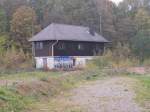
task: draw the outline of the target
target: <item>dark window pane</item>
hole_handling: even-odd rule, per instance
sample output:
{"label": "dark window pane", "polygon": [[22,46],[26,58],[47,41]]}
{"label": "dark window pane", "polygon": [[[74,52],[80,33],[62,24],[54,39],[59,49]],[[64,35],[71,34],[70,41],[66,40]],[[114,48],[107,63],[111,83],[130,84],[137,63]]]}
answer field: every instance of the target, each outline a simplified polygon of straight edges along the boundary
{"label": "dark window pane", "polygon": [[84,45],[82,44],[78,44],[78,50],[84,50]]}
{"label": "dark window pane", "polygon": [[65,45],[64,43],[59,43],[58,45],[58,49],[63,50],[64,50],[66,46]]}
{"label": "dark window pane", "polygon": [[43,43],[41,42],[36,42],[36,49],[43,49]]}

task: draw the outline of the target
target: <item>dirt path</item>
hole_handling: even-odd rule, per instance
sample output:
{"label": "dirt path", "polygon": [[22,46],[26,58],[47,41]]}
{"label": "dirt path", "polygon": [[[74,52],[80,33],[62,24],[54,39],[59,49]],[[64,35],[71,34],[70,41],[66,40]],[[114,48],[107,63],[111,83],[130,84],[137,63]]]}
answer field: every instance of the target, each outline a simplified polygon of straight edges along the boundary
{"label": "dirt path", "polygon": [[127,78],[114,78],[104,81],[98,81],[88,85],[84,86],[78,88],[73,90],[72,93],[73,96],[70,98],[72,102],[84,108],[85,108],[86,112],[140,112],[141,109],[138,106],[134,101],[135,94],[134,93],[131,86],[133,83],[131,79]]}
{"label": "dirt path", "polygon": [[128,78],[129,77],[114,77],[112,78],[108,78],[108,79],[91,82],[83,85],[66,93],[64,93],[55,98],[50,100],[50,102],[46,103],[42,102],[35,106],[39,108],[37,108],[34,110],[29,112],[141,112],[142,110],[135,102],[134,100],[135,96],[133,89],[133,85],[134,85],[136,80]]}

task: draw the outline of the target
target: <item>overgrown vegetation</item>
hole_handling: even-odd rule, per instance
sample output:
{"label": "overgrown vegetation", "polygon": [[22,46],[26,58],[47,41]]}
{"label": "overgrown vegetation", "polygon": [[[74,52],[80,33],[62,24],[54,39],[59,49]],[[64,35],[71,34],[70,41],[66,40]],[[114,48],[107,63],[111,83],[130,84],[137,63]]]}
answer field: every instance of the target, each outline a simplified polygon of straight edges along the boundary
{"label": "overgrown vegetation", "polygon": [[136,79],[137,80],[136,84],[134,88],[136,92],[136,98],[137,102],[139,102],[142,106],[143,108],[144,106],[145,111],[149,111],[148,110],[150,107],[149,102],[150,104],[150,93],[149,95],[150,91],[150,76],[148,75],[141,75],[143,76],[136,74],[130,74],[130,77]]}
{"label": "overgrown vegetation", "polygon": [[[137,66],[144,65],[144,63],[140,63],[139,59],[137,58],[139,57],[135,57],[131,52],[131,50],[129,46],[130,45],[122,45],[120,42],[115,48],[114,50],[107,50],[104,54],[103,56],[100,56],[95,59],[94,58],[93,64],[102,69],[103,68],[124,68]],[[148,66],[148,61],[147,64]],[[146,66],[146,63],[145,64]]]}
{"label": "overgrown vegetation", "polygon": [[[97,59],[90,63],[86,69],[81,71],[67,72],[62,73],[62,72],[33,72],[10,74],[1,75],[1,79],[5,80],[5,79],[14,81],[14,83],[12,83],[8,86],[4,87],[6,86],[0,88],[0,105],[2,112],[8,112],[12,111],[17,112],[21,112],[24,110],[30,109],[34,109],[35,104],[42,99],[48,99],[52,98],[58,94],[60,94],[69,89],[76,87],[80,84],[84,82],[103,79],[108,78],[114,76],[121,76],[127,73],[126,70],[125,70],[121,68],[129,66],[128,65],[128,64],[124,66],[124,63],[123,65],[117,62],[117,68],[114,59],[110,60],[112,58],[111,56],[104,56],[101,60]],[[131,74],[130,77],[134,78],[139,80],[137,90],[136,90],[138,94],[137,99],[142,102],[149,101],[149,83],[150,85],[149,79],[150,81],[149,76],[139,76]],[[23,82],[17,82],[19,79],[19,81],[23,80]],[[73,110],[81,110],[77,108],[76,108]],[[103,59],[103,58],[107,58],[108,60]],[[51,106],[55,106],[53,105],[51,104]]]}
{"label": "overgrown vegetation", "polygon": [[29,102],[30,104],[30,100],[18,94],[14,91],[8,88],[5,88],[1,87],[0,90],[0,112],[13,112],[11,111],[16,112],[20,112],[24,110],[25,108],[25,106],[26,108]]}
{"label": "overgrown vegetation", "polygon": [[10,71],[11,72],[4,73],[0,73],[0,79],[3,80],[7,79],[8,80],[27,80],[25,81],[32,79],[40,79],[50,77],[55,77],[62,76],[60,75],[64,72],[51,72],[37,71],[28,72],[26,71],[27,72],[23,71],[19,72],[18,73]]}
{"label": "overgrown vegetation", "polygon": [[[43,74],[39,72],[39,76],[38,73],[32,75],[31,73],[22,76],[18,74],[19,75],[14,76],[14,77],[19,76],[16,80],[17,81],[18,80],[20,81],[25,78],[23,77],[28,77],[26,81],[19,84],[20,83],[14,83],[10,86],[5,87],[5,86],[0,88],[0,107],[2,111],[3,112],[8,112],[12,111],[15,112],[20,112],[26,109],[31,107],[33,103],[34,102],[44,98],[50,98],[64,91],[77,86],[80,83],[87,81],[104,78],[110,75],[110,76],[118,74],[118,75],[120,74],[115,71],[108,71],[96,69],[89,69],[91,70],[79,71],[78,71],[70,73],[64,73],[64,75],[59,75],[59,73],[53,73],[52,74],[56,74],[51,76],[51,74],[52,73],[44,73]],[[3,79],[10,77],[8,78],[12,79],[10,78],[12,77],[13,80],[13,76],[11,76],[5,77],[5,75]],[[36,80],[32,81],[29,80],[35,79],[35,77],[38,77]],[[30,105],[26,106],[28,105],[26,104],[32,104]],[[34,79],[33,76],[35,76]]]}
{"label": "overgrown vegetation", "polygon": [[29,55],[24,53],[21,49],[18,50],[13,47],[10,49],[6,51],[8,52],[4,52],[0,54],[0,71],[7,70],[14,70],[25,69],[29,69],[29,68],[31,69],[33,65],[32,63],[32,59],[30,55],[29,57]]}

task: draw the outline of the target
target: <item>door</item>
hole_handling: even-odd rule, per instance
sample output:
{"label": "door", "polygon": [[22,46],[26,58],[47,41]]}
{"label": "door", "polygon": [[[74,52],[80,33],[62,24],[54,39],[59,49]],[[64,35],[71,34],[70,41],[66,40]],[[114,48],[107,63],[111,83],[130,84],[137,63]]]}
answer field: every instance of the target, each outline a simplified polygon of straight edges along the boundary
{"label": "door", "polygon": [[43,67],[46,71],[48,69],[47,62],[47,58],[43,58]]}
{"label": "door", "polygon": [[76,66],[76,59],[74,57],[73,62],[73,66]]}

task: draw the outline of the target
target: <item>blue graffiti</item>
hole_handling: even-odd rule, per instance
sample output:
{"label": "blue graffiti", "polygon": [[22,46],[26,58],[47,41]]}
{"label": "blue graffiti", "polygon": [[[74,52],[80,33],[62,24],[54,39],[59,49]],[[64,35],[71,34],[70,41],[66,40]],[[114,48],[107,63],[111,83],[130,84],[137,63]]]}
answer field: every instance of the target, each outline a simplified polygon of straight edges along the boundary
{"label": "blue graffiti", "polygon": [[55,68],[61,69],[59,68],[68,69],[73,68],[73,58],[68,56],[58,56],[60,57],[55,57],[54,60],[55,64]]}

